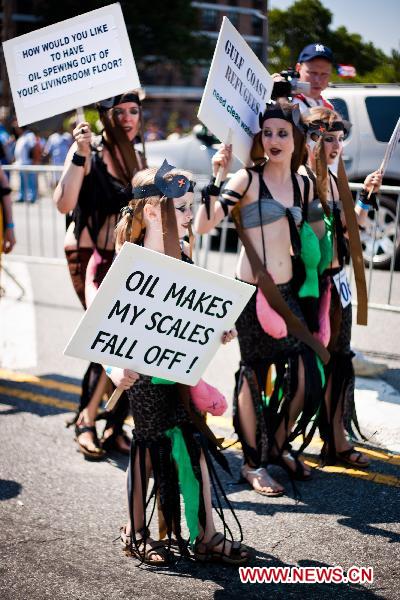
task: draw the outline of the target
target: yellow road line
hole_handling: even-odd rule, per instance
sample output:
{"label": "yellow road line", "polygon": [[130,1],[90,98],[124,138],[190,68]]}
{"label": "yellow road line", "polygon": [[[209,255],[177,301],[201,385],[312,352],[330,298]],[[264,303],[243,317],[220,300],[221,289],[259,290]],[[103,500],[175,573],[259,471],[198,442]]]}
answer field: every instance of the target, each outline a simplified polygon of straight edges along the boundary
{"label": "yellow road line", "polygon": [[372,471],[349,468],[337,465],[333,466],[327,466],[321,467],[317,461],[308,457],[306,458],[305,463],[324,472],[339,474],[362,479],[366,481],[397,487],[400,487],[400,478],[396,477],[396,476],[373,472]]}
{"label": "yellow road line", "polygon": [[60,381],[42,378],[37,376],[27,374],[19,372],[15,372],[3,369],[0,369],[0,380],[5,380],[22,383],[28,383],[45,388],[63,391],[68,393],[79,394],[81,393],[81,387],[77,385],[65,383]]}
{"label": "yellow road line", "polygon": [[68,411],[75,411],[77,407],[77,403],[70,402],[53,397],[35,393],[30,391],[11,388],[4,386],[0,386],[0,394],[4,394],[5,396],[14,397],[32,402],[39,404],[52,406],[57,408],[64,409]]}
{"label": "yellow road line", "polygon": [[[11,381],[29,383],[36,386],[40,386],[49,389],[54,389],[76,394],[80,393],[80,387],[75,385],[47,379],[23,373],[0,369],[0,378]],[[76,411],[77,404],[72,402],[61,400],[52,396],[48,396],[28,391],[5,387],[0,385],[0,393],[41,404],[47,405],[71,411]],[[399,485],[399,479],[392,476],[339,466],[326,466],[324,467],[317,467],[324,471],[348,475],[389,485]],[[386,452],[357,446],[356,449],[367,455],[374,461],[382,461],[387,464],[400,465],[400,455],[396,455]],[[217,417],[208,414],[207,423],[216,427],[232,430],[232,422],[231,418],[222,416]],[[231,445],[232,449],[238,449],[241,447],[238,441],[225,439],[225,446]],[[322,446],[322,441],[318,438],[314,438],[310,447],[318,449]],[[133,420],[128,420],[128,425],[133,425]]]}

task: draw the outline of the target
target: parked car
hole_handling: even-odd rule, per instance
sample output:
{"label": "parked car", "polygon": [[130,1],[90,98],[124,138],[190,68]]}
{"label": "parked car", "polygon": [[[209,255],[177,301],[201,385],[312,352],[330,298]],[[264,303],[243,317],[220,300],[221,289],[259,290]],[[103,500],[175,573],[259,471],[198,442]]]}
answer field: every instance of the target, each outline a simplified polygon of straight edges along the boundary
{"label": "parked car", "polygon": [[[353,124],[350,134],[344,143],[344,151],[343,155],[347,173],[351,182],[362,182],[366,175],[379,167],[384,156],[388,141],[400,115],[400,84],[331,84],[324,94],[334,105],[336,110]],[[397,195],[380,194],[380,209],[377,217],[376,242],[372,249],[373,233],[373,212],[370,216],[370,225],[361,237],[366,264],[372,259],[375,268],[388,268],[394,250],[396,254],[396,258],[400,259],[400,229],[397,223],[397,243],[394,249]],[[400,186],[400,145],[391,159],[384,177],[384,184],[389,185]]]}
{"label": "parked car", "polygon": [[[163,140],[146,143],[146,153],[147,161],[150,167],[160,167],[165,158],[170,163],[182,169],[188,170],[197,176],[208,181],[211,175],[211,159],[219,145],[218,139],[214,136],[202,125],[196,125],[190,134],[183,136],[176,140]],[[233,172],[238,169],[243,165],[235,158],[232,165]]]}

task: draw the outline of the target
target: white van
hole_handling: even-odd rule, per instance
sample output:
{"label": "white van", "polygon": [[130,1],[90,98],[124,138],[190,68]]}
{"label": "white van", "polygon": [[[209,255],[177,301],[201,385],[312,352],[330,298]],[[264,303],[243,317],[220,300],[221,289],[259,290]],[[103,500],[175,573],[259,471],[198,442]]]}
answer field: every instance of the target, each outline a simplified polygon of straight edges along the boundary
{"label": "white van", "polygon": [[[331,84],[324,92],[324,96],[331,101],[337,111],[353,125],[349,137],[345,140],[343,156],[349,180],[353,182],[362,182],[367,174],[375,170],[379,167],[384,156],[388,141],[400,115],[400,84]],[[396,198],[389,195],[381,195],[377,232],[377,240],[374,247],[373,262],[375,267],[385,268],[389,266],[393,250],[394,236],[395,232]],[[400,186],[400,144],[391,160],[384,177],[384,184]],[[362,239],[366,257],[371,255],[371,239],[366,233]],[[397,241],[396,255],[400,258],[400,230]]]}

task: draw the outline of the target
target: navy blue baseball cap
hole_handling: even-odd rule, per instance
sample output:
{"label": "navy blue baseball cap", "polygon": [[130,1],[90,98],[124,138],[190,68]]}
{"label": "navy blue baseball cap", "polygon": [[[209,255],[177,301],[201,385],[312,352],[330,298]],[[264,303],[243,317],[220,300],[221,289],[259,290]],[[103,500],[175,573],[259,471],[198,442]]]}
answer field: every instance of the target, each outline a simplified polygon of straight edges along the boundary
{"label": "navy blue baseball cap", "polygon": [[303,48],[299,55],[298,60],[299,63],[307,62],[316,58],[321,58],[333,63],[333,55],[332,50],[328,47],[320,43],[314,43],[310,44]]}

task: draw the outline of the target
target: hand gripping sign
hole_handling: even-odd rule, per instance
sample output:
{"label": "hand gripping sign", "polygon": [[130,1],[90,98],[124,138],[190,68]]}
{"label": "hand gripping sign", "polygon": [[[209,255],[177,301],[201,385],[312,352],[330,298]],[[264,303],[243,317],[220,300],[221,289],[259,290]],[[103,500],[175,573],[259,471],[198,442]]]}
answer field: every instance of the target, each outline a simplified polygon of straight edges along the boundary
{"label": "hand gripping sign", "polygon": [[248,45],[226,17],[224,17],[199,110],[198,117],[211,132],[222,141],[227,142],[230,129],[233,152],[245,165],[249,163],[249,154],[254,136],[259,130],[259,113],[264,111],[266,102],[270,99],[273,83],[273,79]]}
{"label": "hand gripping sign", "polygon": [[146,375],[190,385],[196,385],[220,344],[223,332],[231,328],[254,292],[253,286],[216,274],[148,249],[126,242],[107,274],[97,294],[65,349],[65,354],[104,364],[130,369]]}
{"label": "hand gripping sign", "polygon": [[24,125],[82,106],[140,87],[139,80],[120,4],[116,3],[12,39],[3,43],[4,54],[8,72],[12,94],[19,125]]}

